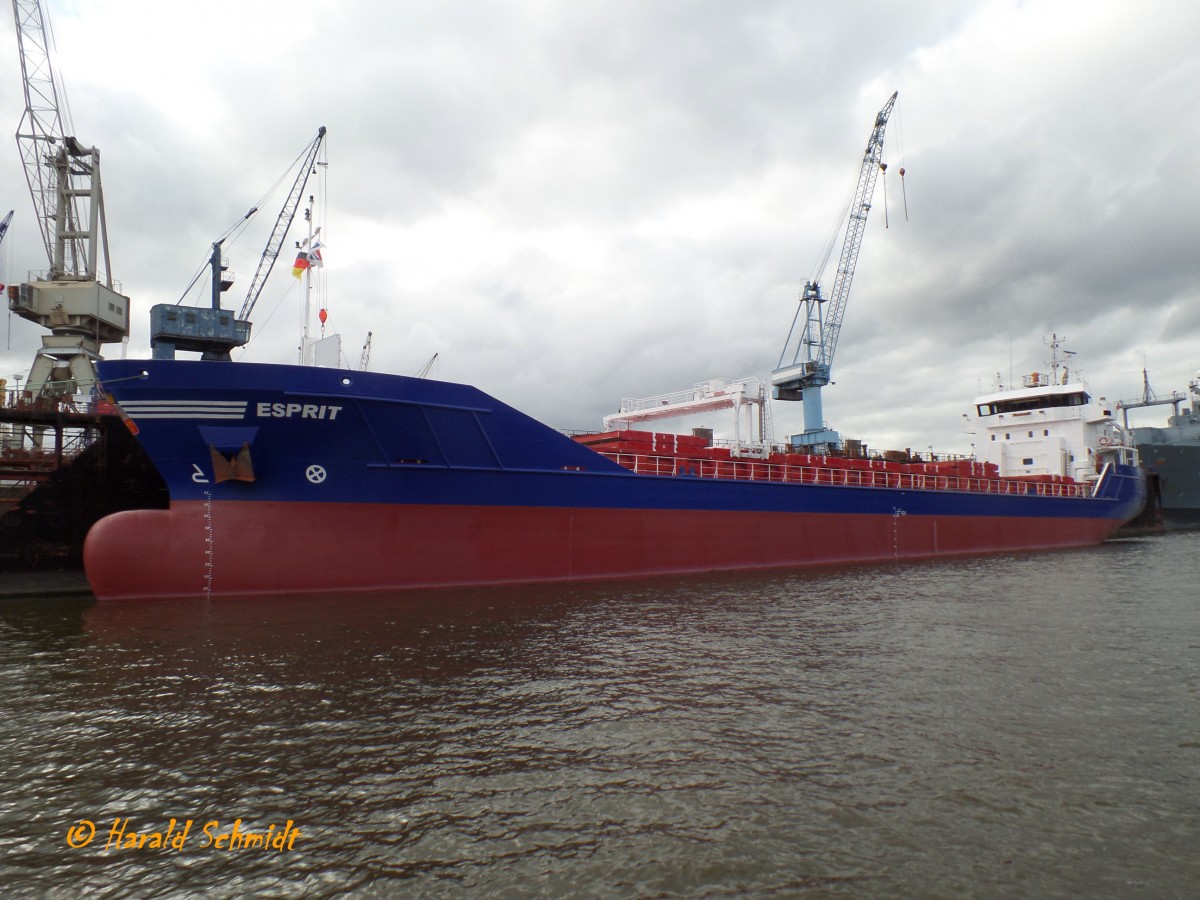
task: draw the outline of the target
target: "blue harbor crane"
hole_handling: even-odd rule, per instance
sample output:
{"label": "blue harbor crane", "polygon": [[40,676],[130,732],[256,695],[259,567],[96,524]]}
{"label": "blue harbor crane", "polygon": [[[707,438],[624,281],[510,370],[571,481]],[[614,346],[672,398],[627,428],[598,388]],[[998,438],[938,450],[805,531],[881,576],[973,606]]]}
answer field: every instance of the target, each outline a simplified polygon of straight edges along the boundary
{"label": "blue harbor crane", "polygon": [[[158,304],[151,308],[151,341],[154,358],[173,359],[177,350],[200,352],[203,359],[229,360],[231,349],[248,344],[251,328],[250,315],[279,254],[298,207],[300,199],[326,134],[326,127],[321,125],[316,136],[299,157],[299,166],[291,189],[279,213],[240,311],[237,315],[220,306],[221,294],[233,285],[232,275],[227,275],[221,254],[224,238],[213,243],[209,266],[212,273],[211,308],[184,308],[176,304]],[[259,210],[255,206],[242,220],[248,219]]]}
{"label": "blue harbor crane", "polygon": [[820,279],[832,248],[831,243],[819,265],[815,276],[806,282],[777,367],[772,372],[772,396],[778,400],[803,401],[804,432],[791,437],[791,445],[820,452],[841,447],[840,435],[824,425],[821,395],[823,387],[829,384],[832,364],[878,174],[887,169],[882,157],[885,127],[897,97],[896,91],[877,114],[863,157],[853,199],[848,209],[848,225],[833,286],[828,298],[823,294]]}

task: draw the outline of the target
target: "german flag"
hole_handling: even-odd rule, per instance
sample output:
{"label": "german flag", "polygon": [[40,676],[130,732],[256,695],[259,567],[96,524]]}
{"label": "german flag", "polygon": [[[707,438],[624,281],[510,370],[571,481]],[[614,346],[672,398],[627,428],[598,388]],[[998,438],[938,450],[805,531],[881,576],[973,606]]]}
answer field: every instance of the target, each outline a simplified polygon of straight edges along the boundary
{"label": "german flag", "polygon": [[310,265],[306,251],[302,249],[297,255],[292,271],[292,275],[298,279],[301,278],[304,271],[308,269]]}

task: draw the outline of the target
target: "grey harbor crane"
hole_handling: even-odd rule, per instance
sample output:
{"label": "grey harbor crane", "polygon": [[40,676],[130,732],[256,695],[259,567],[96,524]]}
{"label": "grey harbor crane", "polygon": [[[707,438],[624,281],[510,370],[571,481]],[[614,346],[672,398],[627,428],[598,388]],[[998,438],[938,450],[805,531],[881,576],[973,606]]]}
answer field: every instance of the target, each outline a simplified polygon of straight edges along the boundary
{"label": "grey harbor crane", "polygon": [[25,386],[25,396],[59,398],[91,391],[96,381],[94,365],[103,344],[123,342],[129,332],[129,298],[120,292],[112,280],[98,150],[68,133],[50,57],[46,18],[38,0],[12,0],[26,109],[15,134],[49,264],[47,272],[31,273],[26,281],[7,286],[10,311],[49,330],[37,352]]}

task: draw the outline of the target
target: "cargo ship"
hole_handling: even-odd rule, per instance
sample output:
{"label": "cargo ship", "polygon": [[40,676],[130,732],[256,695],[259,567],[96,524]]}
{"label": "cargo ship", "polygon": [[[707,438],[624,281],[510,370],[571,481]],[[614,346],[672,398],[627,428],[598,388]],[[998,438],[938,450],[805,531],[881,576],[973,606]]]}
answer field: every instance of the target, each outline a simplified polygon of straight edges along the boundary
{"label": "cargo ship", "polygon": [[[152,309],[154,360],[100,360],[98,379],[168,486],[169,508],[128,510],[100,519],[89,531],[82,551],[88,580],[99,600],[321,593],[569,581],[919,559],[1081,546],[1100,542],[1142,509],[1146,486],[1134,452],[1113,421],[1077,395],[1038,389],[1013,412],[999,396],[980,427],[990,435],[1004,433],[1013,414],[1063,421],[1036,438],[1050,449],[1033,454],[1034,434],[1018,450],[1033,460],[1006,472],[1006,463],[971,459],[913,460],[910,453],[872,456],[825,427],[820,408],[877,176],[886,170],[881,147],[895,93],[876,115],[845,216],[846,237],[832,290],[827,298],[817,277],[807,282],[771,385],[775,399],[803,401],[806,431],[780,446],[767,439],[765,384],[751,397],[746,383],[710,382],[676,407],[692,411],[731,400],[737,416],[748,401],[759,406],[760,439],[721,444],[707,436],[635,430],[631,423],[655,421],[670,397],[624,411],[593,434],[564,434],[471,385],[324,366],[307,334],[309,280],[316,265],[313,218],[293,272],[305,275],[301,366],[230,362],[228,348],[245,344],[250,323],[219,308],[220,250],[213,245],[212,310]],[[176,360],[175,349],[203,352],[205,360]]]}
{"label": "cargo ship", "polygon": [[[1010,415],[1029,422],[1068,415],[1074,430],[1044,428],[1045,454],[1033,453],[1033,428],[1015,458],[1034,461],[1007,475],[996,462],[805,454],[789,446],[722,446],[706,437],[615,428],[590,434],[566,435],[472,386],[430,379],[310,366],[159,359],[100,361],[98,377],[168,486],[170,508],[123,511],[101,519],[88,533],[83,551],[87,577],[99,600],[343,592],[646,577],[671,574],[861,563],[1065,548],[1098,543],[1141,510],[1146,487],[1133,450],[1109,416],[1076,416],[1093,408],[1076,395],[1038,386],[1010,410],[1002,394],[977,403],[983,431],[1011,436]],[[1069,472],[1051,471],[1051,458],[1074,466]]]}
{"label": "cargo ship", "polygon": [[[1200,371],[1188,384],[1189,393],[1186,397],[1177,391],[1167,400],[1154,400],[1147,384],[1143,401],[1131,401],[1120,404],[1125,410],[1146,406],[1171,404],[1174,408],[1165,425],[1157,427],[1141,426],[1132,428],[1132,438],[1144,466],[1155,487],[1158,517],[1164,530],[1187,530],[1200,529]],[[1181,406],[1185,402],[1190,402],[1190,406]]]}

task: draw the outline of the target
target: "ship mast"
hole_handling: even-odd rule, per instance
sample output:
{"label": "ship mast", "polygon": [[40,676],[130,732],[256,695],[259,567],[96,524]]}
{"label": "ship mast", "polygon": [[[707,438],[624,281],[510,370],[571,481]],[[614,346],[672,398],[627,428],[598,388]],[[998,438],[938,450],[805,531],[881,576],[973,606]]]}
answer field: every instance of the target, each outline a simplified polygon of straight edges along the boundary
{"label": "ship mast", "polygon": [[[340,335],[335,332],[326,336],[325,331],[328,319],[326,283],[316,277],[314,270],[324,266],[322,237],[324,200],[322,191],[310,196],[304,214],[308,234],[296,243],[297,253],[293,274],[301,280],[303,296],[301,306],[301,337],[299,349],[299,365],[329,367],[340,367],[342,359]],[[314,307],[321,334],[316,335],[313,321]]]}
{"label": "ship mast", "polygon": [[335,334],[326,339],[324,332],[327,316],[324,300],[319,300],[317,307],[317,317],[320,323],[321,337],[314,338],[312,332],[312,314],[313,268],[323,267],[321,235],[322,225],[314,225],[316,198],[310,194],[304,214],[308,232],[305,238],[297,243],[296,267],[292,270],[302,281],[301,341],[299,348],[299,365],[324,366],[336,365],[340,355],[340,336]]}
{"label": "ship mast", "polygon": [[[1069,379],[1069,368],[1067,364],[1069,357],[1076,355],[1074,351],[1062,349],[1065,338],[1060,339],[1055,332],[1051,338],[1049,345],[1051,349],[1051,358],[1050,362],[1051,370],[1050,384],[1066,384]],[[1060,361],[1060,350],[1068,360]],[[1063,373],[1060,380],[1059,371],[1061,367]]]}
{"label": "ship mast", "polygon": [[[311,311],[311,260],[304,270],[303,277],[302,330],[299,361],[301,365],[313,365],[310,331]],[[302,252],[311,245],[314,235],[313,231],[312,212],[313,199],[310,195],[309,204],[304,214],[307,225],[307,236],[299,246]]]}

